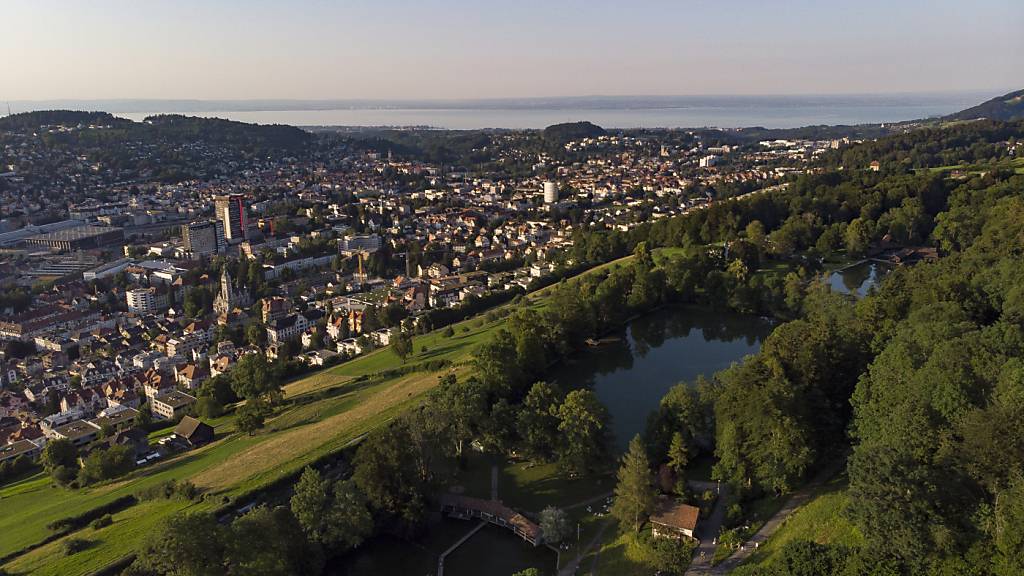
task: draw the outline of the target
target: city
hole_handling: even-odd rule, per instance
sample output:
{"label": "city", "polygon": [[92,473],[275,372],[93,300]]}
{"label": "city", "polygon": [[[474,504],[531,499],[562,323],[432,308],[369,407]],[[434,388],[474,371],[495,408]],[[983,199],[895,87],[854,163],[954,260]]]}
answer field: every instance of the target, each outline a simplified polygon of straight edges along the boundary
{"label": "city", "polygon": [[974,9],[943,0],[927,12],[873,1],[864,6],[666,6],[484,6],[455,1],[434,7],[319,3],[177,7],[101,0],[96,8],[58,1],[11,5],[14,27],[0,45],[13,55],[0,118],[0,575],[165,576],[249,575],[682,576],[1017,575],[1024,569],[1024,127],[1019,6],[1000,0],[982,0],[995,20],[967,24]]}

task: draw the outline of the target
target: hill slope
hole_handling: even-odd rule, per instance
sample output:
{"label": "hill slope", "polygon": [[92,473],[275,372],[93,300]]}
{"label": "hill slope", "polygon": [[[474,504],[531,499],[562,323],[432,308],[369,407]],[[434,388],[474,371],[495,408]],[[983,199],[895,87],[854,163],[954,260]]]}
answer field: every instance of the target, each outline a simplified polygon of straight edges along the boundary
{"label": "hill slope", "polygon": [[1006,121],[1015,120],[1024,118],[1024,88],[989,100],[978,105],[961,111],[945,118],[949,120],[967,120],[983,118]]}

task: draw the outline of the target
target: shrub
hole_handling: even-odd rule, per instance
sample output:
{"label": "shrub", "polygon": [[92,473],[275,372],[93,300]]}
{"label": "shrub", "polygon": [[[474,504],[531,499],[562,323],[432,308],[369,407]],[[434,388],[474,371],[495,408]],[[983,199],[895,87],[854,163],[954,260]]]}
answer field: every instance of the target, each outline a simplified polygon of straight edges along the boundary
{"label": "shrub", "polygon": [[141,500],[149,500],[178,498],[188,500],[197,500],[201,496],[201,492],[192,482],[188,481],[177,482],[172,479],[159,484],[149,487],[138,492],[137,497]]}
{"label": "shrub", "polygon": [[125,509],[137,503],[138,499],[134,496],[128,495],[116,499],[104,505],[86,511],[77,515],[63,518],[52,522],[47,525],[47,529],[56,531],[67,530],[72,530],[84,527],[94,520],[104,515],[112,514]]}
{"label": "shrub", "polygon": [[78,538],[68,538],[62,545],[62,549],[65,556],[70,556],[84,550],[89,547],[91,543],[90,541]]}
{"label": "shrub", "polygon": [[113,519],[110,514],[106,514],[92,521],[90,525],[94,530],[97,530],[109,526],[113,523]]}

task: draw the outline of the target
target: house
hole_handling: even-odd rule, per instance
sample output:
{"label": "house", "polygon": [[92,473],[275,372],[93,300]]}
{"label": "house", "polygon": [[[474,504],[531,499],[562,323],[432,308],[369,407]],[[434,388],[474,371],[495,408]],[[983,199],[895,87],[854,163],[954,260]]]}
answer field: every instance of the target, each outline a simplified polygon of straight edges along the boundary
{"label": "house", "polygon": [[666,497],[662,497],[659,501],[654,512],[649,519],[652,526],[652,535],[656,537],[666,537],[670,538],[693,537],[699,518],[700,508],[684,504],[680,504]]}
{"label": "house", "polygon": [[96,417],[89,422],[101,429],[106,428],[116,432],[124,431],[133,427],[137,416],[139,414],[138,410],[128,407],[110,407],[99,413]]}
{"label": "house", "polygon": [[174,390],[152,397],[151,409],[155,418],[172,420],[186,413],[192,405],[196,402],[196,398],[190,395]]}
{"label": "house", "polygon": [[40,446],[28,440],[21,439],[7,445],[0,445],[0,463],[14,460],[21,456],[24,456],[31,459],[40,454],[41,450]]}
{"label": "house", "polygon": [[76,420],[52,429],[48,435],[51,439],[58,440],[62,439],[67,440],[77,447],[85,446],[92,443],[98,438],[100,431],[100,427],[84,420]]}
{"label": "house", "polygon": [[197,447],[212,441],[214,437],[214,429],[209,425],[197,419],[190,416],[185,416],[174,429],[174,435],[188,444],[193,447]]}

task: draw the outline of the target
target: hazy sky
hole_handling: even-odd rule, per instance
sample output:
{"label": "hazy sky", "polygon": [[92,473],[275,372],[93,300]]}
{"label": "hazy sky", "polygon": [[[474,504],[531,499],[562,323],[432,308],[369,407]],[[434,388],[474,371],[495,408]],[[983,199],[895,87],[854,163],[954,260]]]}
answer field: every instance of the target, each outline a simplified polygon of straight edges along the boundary
{"label": "hazy sky", "polygon": [[0,4],[0,100],[89,98],[310,99],[351,98],[468,98],[591,95],[785,94],[941,91],[1024,87],[1024,0],[800,0],[654,0],[590,1],[478,0],[275,1],[263,0],[3,0]]}

